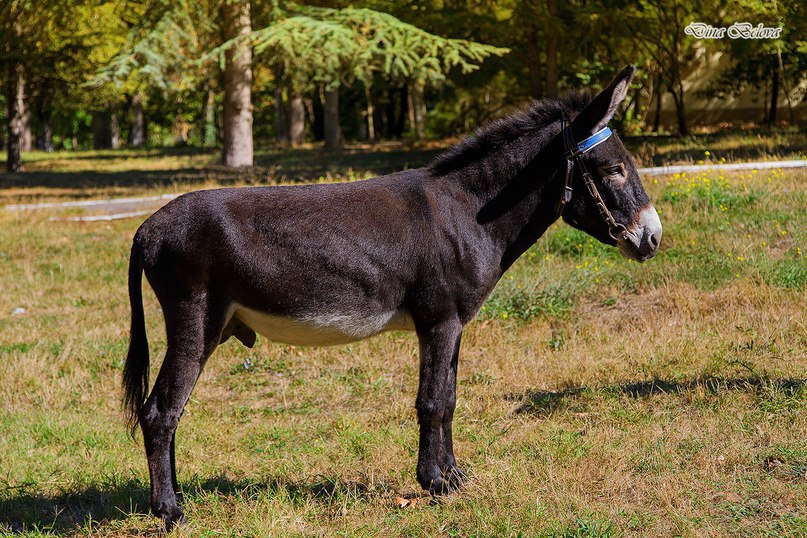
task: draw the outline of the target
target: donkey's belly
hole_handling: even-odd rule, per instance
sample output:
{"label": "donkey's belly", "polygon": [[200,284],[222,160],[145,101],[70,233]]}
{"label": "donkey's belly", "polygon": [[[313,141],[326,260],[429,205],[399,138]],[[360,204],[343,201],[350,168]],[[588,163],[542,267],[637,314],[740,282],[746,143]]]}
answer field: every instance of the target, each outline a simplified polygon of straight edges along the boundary
{"label": "donkey's belly", "polygon": [[351,313],[327,313],[294,317],[276,315],[251,309],[238,305],[235,309],[233,315],[256,332],[273,341],[294,345],[317,346],[338,345],[357,341],[387,330],[414,330],[414,324],[410,315],[404,311],[392,311],[373,314]]}

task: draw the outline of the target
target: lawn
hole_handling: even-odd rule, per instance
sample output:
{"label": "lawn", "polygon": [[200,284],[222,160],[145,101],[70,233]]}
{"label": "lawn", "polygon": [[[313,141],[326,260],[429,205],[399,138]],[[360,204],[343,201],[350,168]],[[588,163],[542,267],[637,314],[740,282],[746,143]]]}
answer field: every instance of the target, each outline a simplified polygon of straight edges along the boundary
{"label": "lawn", "polygon": [[[803,536],[807,531],[807,332],[803,315],[807,267],[801,251],[807,228],[807,173],[803,170],[662,176],[645,183],[665,225],[661,253],[644,264],[632,262],[565,225],[556,224],[506,275],[462,341],[454,450],[472,479],[462,493],[431,502],[415,482],[417,353],[415,336],[394,331],[360,343],[330,348],[298,348],[260,341],[250,351],[231,338],[210,359],[177,431],[178,469],[189,524],[177,534],[191,536],[392,535],[399,536]],[[129,308],[125,282],[131,236],[143,218],[100,223],[51,222],[49,213],[1,213],[0,228],[0,533],[36,535],[158,535],[162,524],[148,514],[148,475],[141,440],[128,437],[119,403],[121,370],[128,340]],[[0,202],[84,197],[82,174],[97,174],[94,195],[153,194],[224,182],[236,184],[283,179],[275,176],[173,175],[175,169],[209,171],[210,154],[180,151],[175,153],[91,155],[42,159],[0,191]],[[153,376],[166,346],[159,306],[149,290],[145,296]],[[374,152],[359,164],[343,156],[350,179],[380,171]],[[427,158],[428,148],[414,155],[392,148],[395,166]],[[304,164],[310,149],[284,157]],[[415,498],[414,504],[400,509],[396,497]]]}

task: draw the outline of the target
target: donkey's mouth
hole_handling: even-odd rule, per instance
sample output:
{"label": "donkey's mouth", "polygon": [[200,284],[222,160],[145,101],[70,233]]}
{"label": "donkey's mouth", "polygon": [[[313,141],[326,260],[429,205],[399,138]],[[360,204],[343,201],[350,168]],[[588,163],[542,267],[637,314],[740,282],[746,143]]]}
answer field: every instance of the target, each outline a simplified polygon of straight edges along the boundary
{"label": "donkey's mouth", "polygon": [[641,262],[651,258],[655,255],[655,251],[647,253],[642,252],[639,245],[639,241],[636,241],[633,234],[630,234],[628,239],[618,241],[617,245],[623,257],[636,261]]}
{"label": "donkey's mouth", "polygon": [[639,235],[634,231],[629,230],[626,238],[616,242],[619,251],[624,257],[641,263],[655,256],[658,251],[657,245],[652,244],[651,242]]}

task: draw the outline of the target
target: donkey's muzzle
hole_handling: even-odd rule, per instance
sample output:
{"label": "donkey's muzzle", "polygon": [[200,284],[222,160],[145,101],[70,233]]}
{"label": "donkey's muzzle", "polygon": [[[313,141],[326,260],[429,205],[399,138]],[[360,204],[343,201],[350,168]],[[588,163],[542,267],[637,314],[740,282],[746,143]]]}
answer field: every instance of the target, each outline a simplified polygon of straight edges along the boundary
{"label": "donkey's muzzle", "polygon": [[624,256],[641,262],[651,258],[656,254],[661,244],[662,232],[662,226],[658,214],[652,205],[648,205],[639,214],[635,225],[629,228],[624,240],[618,242],[620,250]]}

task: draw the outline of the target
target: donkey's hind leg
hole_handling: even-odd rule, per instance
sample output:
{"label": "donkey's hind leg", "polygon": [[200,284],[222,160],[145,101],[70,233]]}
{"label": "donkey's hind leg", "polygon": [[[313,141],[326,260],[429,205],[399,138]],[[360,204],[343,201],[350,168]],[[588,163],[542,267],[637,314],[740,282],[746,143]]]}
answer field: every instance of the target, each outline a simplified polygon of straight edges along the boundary
{"label": "donkey's hind leg", "polygon": [[183,302],[174,310],[163,305],[166,318],[167,340],[167,351],[153,388],[140,413],[140,422],[143,432],[151,482],[151,494],[150,503],[152,512],[163,519],[167,530],[184,521],[184,515],[178,504],[176,493],[177,487],[174,460],[174,436],[182,412],[205,362],[217,345],[222,323],[212,315],[205,300],[201,299]]}

